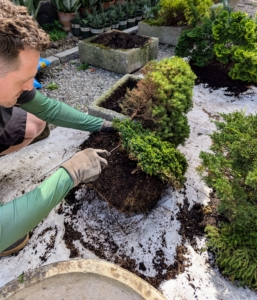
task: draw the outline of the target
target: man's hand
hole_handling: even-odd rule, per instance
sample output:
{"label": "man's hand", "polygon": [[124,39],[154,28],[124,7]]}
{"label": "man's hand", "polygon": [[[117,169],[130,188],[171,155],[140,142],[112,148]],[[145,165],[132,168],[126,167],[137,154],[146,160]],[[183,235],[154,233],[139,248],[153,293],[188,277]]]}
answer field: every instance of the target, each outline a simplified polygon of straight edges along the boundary
{"label": "man's hand", "polygon": [[114,132],[115,130],[112,126],[112,122],[104,120],[104,121],[99,131],[102,132]]}
{"label": "man's hand", "polygon": [[106,167],[108,163],[106,159],[104,159],[111,155],[108,151],[100,149],[96,149],[88,148],[88,149],[81,151],[77,153],[69,160],[65,162],[61,165],[70,175],[74,183],[74,187],[78,185],[81,182],[89,182],[98,179],[100,173],[101,173],[102,169]]}

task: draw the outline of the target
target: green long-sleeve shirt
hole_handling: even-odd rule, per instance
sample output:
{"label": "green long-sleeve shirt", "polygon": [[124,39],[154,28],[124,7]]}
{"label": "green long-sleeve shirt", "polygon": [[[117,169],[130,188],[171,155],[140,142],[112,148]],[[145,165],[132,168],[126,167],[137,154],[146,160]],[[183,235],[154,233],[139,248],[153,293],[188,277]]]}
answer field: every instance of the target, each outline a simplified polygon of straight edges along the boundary
{"label": "green long-sleeve shirt", "polygon": [[[73,182],[66,169],[60,168],[52,175],[36,188],[30,192],[23,195],[3,205],[0,204],[0,252],[8,247],[22,237],[40,223],[49,213],[67,194],[73,186]],[[63,103],[47,97],[36,91],[33,98],[28,102],[19,106],[23,109],[35,115],[41,119],[52,124],[59,126],[93,132],[99,130],[103,123],[103,119],[87,115]]]}

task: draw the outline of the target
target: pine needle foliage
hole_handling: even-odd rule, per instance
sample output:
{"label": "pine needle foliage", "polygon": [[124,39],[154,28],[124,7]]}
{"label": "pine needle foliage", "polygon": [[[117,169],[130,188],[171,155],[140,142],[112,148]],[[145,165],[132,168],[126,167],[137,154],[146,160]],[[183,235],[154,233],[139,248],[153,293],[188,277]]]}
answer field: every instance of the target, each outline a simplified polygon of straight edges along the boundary
{"label": "pine needle foliage", "polygon": [[186,139],[189,135],[190,131],[186,114],[192,107],[192,99],[195,76],[187,62],[182,59],[177,57],[163,59],[160,61],[151,61],[144,67],[144,78],[140,80],[140,85],[130,92],[128,91],[125,97],[126,99],[122,105],[123,113],[135,119],[144,122],[141,124],[147,123],[148,128],[154,131],[161,139],[169,142],[177,146],[184,143]]}
{"label": "pine needle foliage", "polygon": [[157,136],[149,130],[143,128],[139,122],[133,122],[129,119],[123,120],[113,119],[113,126],[119,133],[121,137],[122,146],[129,154],[130,158],[138,161],[138,167],[148,174],[158,176],[161,180],[166,182],[177,188],[181,188],[185,180],[184,175],[188,165],[184,155],[174,148],[174,146],[168,142],[163,141]]}
{"label": "pine needle foliage", "polygon": [[224,122],[215,122],[219,131],[212,134],[211,137],[213,143],[210,149],[213,153],[201,152],[200,156],[202,163],[198,169],[204,180],[209,186],[213,187],[220,201],[218,208],[219,213],[223,215],[228,221],[220,224],[218,228],[211,226],[207,226],[206,230],[209,241],[209,246],[217,255],[217,263],[224,275],[226,275],[232,280],[239,280],[243,285],[247,285],[252,288],[257,289],[257,130],[257,115],[247,115],[242,111],[222,115]]}

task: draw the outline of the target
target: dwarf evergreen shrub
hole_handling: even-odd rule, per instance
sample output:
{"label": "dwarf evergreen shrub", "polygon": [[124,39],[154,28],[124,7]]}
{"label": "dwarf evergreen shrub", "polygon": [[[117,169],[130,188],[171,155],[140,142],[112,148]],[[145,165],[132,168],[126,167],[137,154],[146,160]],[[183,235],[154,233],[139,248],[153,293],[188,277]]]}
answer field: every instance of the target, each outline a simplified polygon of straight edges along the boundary
{"label": "dwarf evergreen shrub", "polygon": [[219,213],[223,215],[228,221],[220,224],[218,228],[211,226],[207,226],[206,230],[211,250],[215,252],[217,256],[217,263],[223,274],[228,276],[232,280],[240,280],[242,284],[247,285],[252,288],[257,289],[257,130],[257,115],[251,115],[247,116],[242,112],[236,112],[228,114],[221,114],[225,122],[215,122],[219,131],[215,132],[211,136],[213,143],[211,147],[212,153],[201,152],[202,165],[199,167],[199,171],[205,181],[209,186],[213,187],[220,201],[218,208]]}
{"label": "dwarf evergreen shrub", "polygon": [[187,62],[180,58],[175,57],[173,58],[167,58],[160,61],[151,61],[145,66],[144,70],[145,78],[140,80],[141,84],[131,92],[127,91],[126,99],[122,106],[123,112],[127,115],[132,116],[136,119],[147,122],[151,121],[154,125],[149,127],[162,139],[170,142],[176,146],[184,142],[189,135],[190,131],[186,114],[192,107],[192,99],[195,76]]}
{"label": "dwarf evergreen shrub", "polygon": [[161,140],[158,136],[148,130],[143,128],[139,122],[133,122],[129,119],[121,121],[116,118],[113,122],[113,127],[119,132],[121,137],[122,147],[128,152],[131,159],[135,159],[138,163],[138,167],[148,174],[157,176],[162,180],[167,182],[176,188],[180,188],[183,184],[185,180],[184,175],[188,165],[184,155],[179,152],[172,144]]}
{"label": "dwarf evergreen shrub", "polygon": [[213,36],[215,40],[214,51],[217,59],[224,64],[233,64],[228,74],[233,79],[237,79],[248,82],[257,82],[257,19],[253,19],[246,14],[240,11],[230,13],[226,11],[223,11],[214,22],[213,29]]}
{"label": "dwarf evergreen shrub", "polygon": [[175,48],[175,55],[181,57],[187,57],[190,61],[193,64],[201,67],[206,65],[212,61],[214,57],[214,39],[212,33],[212,23],[211,19],[205,19],[205,21],[200,25],[192,29],[186,30],[182,32],[178,40],[178,43]]}

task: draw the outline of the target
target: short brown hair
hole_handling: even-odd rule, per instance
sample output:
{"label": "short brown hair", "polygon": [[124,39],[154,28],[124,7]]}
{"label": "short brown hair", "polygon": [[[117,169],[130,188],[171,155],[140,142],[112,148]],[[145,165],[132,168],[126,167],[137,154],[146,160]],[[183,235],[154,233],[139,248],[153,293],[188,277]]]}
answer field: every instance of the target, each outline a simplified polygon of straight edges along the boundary
{"label": "short brown hair", "polygon": [[26,48],[33,49],[38,51],[42,51],[46,50],[49,46],[50,42],[49,37],[43,30],[39,28],[37,22],[30,16],[26,7],[14,5],[11,1],[7,0],[0,0],[0,77],[14,69],[17,65],[19,53]]}

